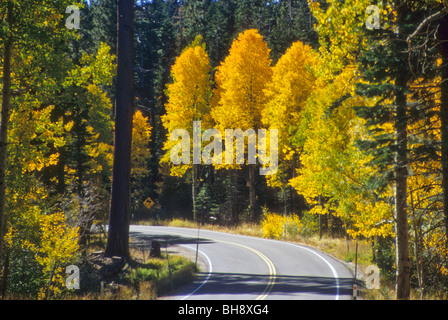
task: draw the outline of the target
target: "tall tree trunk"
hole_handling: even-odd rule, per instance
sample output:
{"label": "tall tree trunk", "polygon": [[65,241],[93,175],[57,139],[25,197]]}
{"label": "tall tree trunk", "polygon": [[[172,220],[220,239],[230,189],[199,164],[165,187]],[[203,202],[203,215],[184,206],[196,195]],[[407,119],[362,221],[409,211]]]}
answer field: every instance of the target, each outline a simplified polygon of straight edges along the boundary
{"label": "tall tree trunk", "polygon": [[[319,239],[322,239],[323,233],[323,215],[321,214],[319,214]],[[323,200],[322,198],[322,195],[320,195],[319,194],[318,199],[319,204],[323,210],[324,207]]]}
{"label": "tall tree trunk", "polygon": [[396,295],[397,299],[410,299],[410,267],[408,239],[407,193],[407,106],[406,97],[403,89],[406,85],[406,78],[401,75],[397,79],[397,85],[398,89],[395,94],[396,98],[396,118],[395,122],[396,138],[395,163],[395,201],[396,235],[397,271],[396,280]]}
{"label": "tall tree trunk", "polygon": [[231,185],[232,191],[231,189],[232,195],[232,211],[231,209],[232,215],[232,223],[237,226],[239,219],[239,214],[238,209],[239,211],[238,198],[238,169],[231,169]]}
{"label": "tall tree trunk", "polygon": [[441,43],[440,47],[442,59],[441,72],[441,104],[440,108],[441,128],[441,163],[442,175],[443,211],[445,220],[446,244],[448,248],[448,16],[445,16],[440,23],[440,37],[443,42]]}
{"label": "tall tree trunk", "polygon": [[8,284],[9,265],[10,259],[10,251],[7,251],[4,258],[4,266],[2,282],[1,295],[2,299],[6,299],[7,288]]}
{"label": "tall tree trunk", "polygon": [[118,0],[118,19],[117,80],[115,120],[115,134],[114,157],[110,215],[109,230],[105,256],[118,256],[129,259],[129,230],[130,208],[130,173],[132,130],[133,100],[133,70],[134,54],[133,41],[134,1],[130,0]]}
{"label": "tall tree trunk", "polygon": [[[2,292],[6,292],[6,284],[8,259],[5,257],[4,236],[6,233],[7,223],[5,207],[6,207],[6,182],[7,160],[7,150],[8,126],[10,115],[11,78],[12,38],[8,36],[4,42],[3,78],[1,115],[0,124],[0,268],[4,265]],[[6,19],[10,29],[13,22],[12,7],[12,3],[8,1],[7,8],[7,15]]]}
{"label": "tall tree trunk", "polygon": [[192,192],[193,212],[193,218],[195,222],[198,218],[197,213],[197,198],[199,191],[199,168],[200,164],[193,164],[192,173]]}
{"label": "tall tree trunk", "polygon": [[254,164],[249,164],[248,184],[249,190],[249,216],[252,221],[256,221],[257,209],[256,188],[256,165]]}
{"label": "tall tree trunk", "polygon": [[424,285],[425,287],[424,280],[424,270],[423,259],[421,256],[422,249],[423,247],[420,234],[421,230],[421,226],[416,224],[415,222],[414,229],[414,239],[415,237],[414,243],[415,241],[414,248],[414,253],[416,262],[417,275],[418,283],[418,287],[420,290],[420,299],[423,299],[424,295]]}

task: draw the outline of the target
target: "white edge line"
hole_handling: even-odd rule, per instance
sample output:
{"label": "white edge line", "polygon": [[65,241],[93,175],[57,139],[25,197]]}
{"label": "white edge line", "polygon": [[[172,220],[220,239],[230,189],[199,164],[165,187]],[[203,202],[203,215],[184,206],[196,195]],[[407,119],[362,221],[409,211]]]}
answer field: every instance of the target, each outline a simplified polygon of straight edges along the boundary
{"label": "white edge line", "polygon": [[[212,271],[212,264],[209,258],[205,253],[200,250],[197,251],[204,256],[207,261],[209,268],[208,274],[205,280],[203,280],[199,286],[194,290],[187,295],[185,296],[181,299],[179,300],[184,300],[186,299],[195,293],[203,286],[204,286],[209,279],[211,275]],[[180,246],[196,251],[196,249],[185,245],[180,245]]]}
{"label": "white edge line", "polygon": [[[332,272],[336,283],[336,289],[335,300],[339,300],[339,295],[340,289],[339,278],[338,274],[336,270],[330,262],[321,255],[315,251],[305,246],[300,245],[285,241],[280,241],[271,239],[261,238],[243,235],[234,234],[230,234],[232,235],[241,237],[245,237],[262,240],[267,241],[274,241],[285,244],[300,248],[308,251],[314,254],[327,264]],[[204,231],[219,233],[219,232],[212,230],[206,230]],[[186,228],[184,229],[188,229],[190,228]],[[189,248],[192,249],[194,248]],[[210,266],[211,268],[211,263]]]}
{"label": "white edge line", "polygon": [[[308,251],[314,254],[327,264],[332,272],[335,280],[336,285],[336,289],[335,300],[339,300],[340,294],[339,296],[340,289],[339,278],[338,274],[336,270],[330,262],[321,255],[315,251],[311,249],[301,245],[292,243],[291,242],[275,240],[271,239],[261,238],[249,236],[244,235],[232,234],[233,235],[241,237],[246,237],[251,238],[268,241],[274,241],[285,244],[300,248]],[[212,230],[207,230],[207,231],[220,233],[219,232]]]}
{"label": "white edge line", "polygon": [[284,243],[286,243],[296,247],[298,247],[308,251],[314,254],[322,260],[328,265],[332,272],[336,283],[336,291],[335,300],[339,300],[339,287],[340,289],[339,283],[339,279],[338,274],[336,270],[330,262],[318,253],[313,250],[308,248],[304,246],[294,244],[286,242]]}
{"label": "white edge line", "polygon": [[[304,246],[284,241],[277,241],[282,243],[303,249],[304,249],[314,254],[326,263],[329,267],[333,274],[336,284],[336,291],[335,300],[339,300],[339,289],[340,287],[339,282],[339,278],[338,274],[336,270],[329,261],[325,259],[325,258],[315,251]],[[201,284],[201,285],[188,295],[181,299],[182,300],[186,299],[200,289],[208,280],[211,274],[212,270],[212,265],[210,260],[206,254],[199,250],[200,253],[204,255],[207,260],[209,264],[210,269],[209,273],[207,277]],[[232,234],[232,235],[241,237],[245,237],[268,241],[276,241],[276,240],[255,237],[243,235]],[[189,246],[181,245],[189,249],[196,250],[195,248],[187,247]],[[211,232],[219,233],[219,232],[211,230],[205,230]],[[187,229],[193,229],[191,228],[184,228]]]}

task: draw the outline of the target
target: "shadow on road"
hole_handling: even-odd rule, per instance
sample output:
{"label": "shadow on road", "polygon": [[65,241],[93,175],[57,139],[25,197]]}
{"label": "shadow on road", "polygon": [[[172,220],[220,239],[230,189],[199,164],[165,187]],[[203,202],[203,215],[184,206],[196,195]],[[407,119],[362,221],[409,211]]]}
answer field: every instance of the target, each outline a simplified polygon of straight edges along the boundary
{"label": "shadow on road", "polygon": [[[273,299],[277,298],[282,299],[288,298],[295,299],[305,298],[306,299],[324,299],[334,297],[337,291],[335,278],[330,277],[306,276],[276,275],[275,284],[269,294],[269,297]],[[223,295],[230,299],[234,296],[249,294],[254,295],[260,294],[264,291],[269,280],[270,275],[254,274],[221,273],[213,272],[207,282],[196,294],[201,296],[204,295],[213,298],[213,296]],[[339,288],[339,296],[352,295],[353,278],[338,278]],[[208,273],[199,273],[197,281],[203,281],[208,275]],[[190,298],[194,299],[194,295]]]}
{"label": "shadow on road", "polygon": [[210,243],[214,243],[212,240],[194,237],[183,236],[179,235],[167,234],[146,234],[141,232],[135,231],[130,231],[130,237],[132,238],[132,242],[137,243],[145,242],[149,245],[153,241],[159,241],[164,248],[168,243],[168,245],[189,244],[195,244],[199,241],[200,244]]}
{"label": "shadow on road", "polygon": [[[332,299],[335,295],[337,291],[340,296],[351,296],[353,291],[353,278],[339,278],[337,287],[336,280],[332,277],[284,275],[276,275],[275,279],[275,283],[269,294],[269,298],[274,299]],[[245,295],[259,295],[264,292],[271,276],[266,274],[226,273],[215,272],[209,273],[199,272],[195,280],[196,286],[204,281],[208,278],[206,284],[199,289],[190,299],[200,298],[213,299],[237,299]],[[136,231],[131,231],[130,235],[134,244],[144,243],[148,245],[153,241],[159,241],[162,247],[173,246],[184,244],[196,244],[199,240],[199,244],[215,243],[213,240],[187,236],[168,234],[147,234]],[[171,294],[171,298],[183,296],[186,294],[185,289]],[[191,284],[193,288],[195,284]]]}

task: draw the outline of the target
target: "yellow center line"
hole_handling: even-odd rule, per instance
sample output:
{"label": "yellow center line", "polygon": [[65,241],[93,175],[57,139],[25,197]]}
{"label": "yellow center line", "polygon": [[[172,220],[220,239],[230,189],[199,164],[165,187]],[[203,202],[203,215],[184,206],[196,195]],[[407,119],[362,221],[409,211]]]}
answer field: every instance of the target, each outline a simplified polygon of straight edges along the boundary
{"label": "yellow center line", "polygon": [[[254,299],[257,300],[264,300],[269,294],[271,292],[276,280],[276,270],[274,265],[270,259],[266,257],[263,253],[259,252],[259,251],[245,245],[227,241],[209,238],[199,237],[202,239],[225,243],[242,247],[254,253],[260,257],[267,265],[269,270],[269,278],[268,283],[263,292],[259,296]],[[189,236],[191,235],[181,233],[173,232],[163,231],[161,232],[172,234],[176,234],[184,236]]]}
{"label": "yellow center line", "polygon": [[240,244],[221,240],[211,239],[210,240],[216,241],[238,246],[242,247],[254,253],[260,257],[267,265],[269,270],[269,280],[267,285],[263,292],[254,300],[263,300],[268,296],[272,289],[275,283],[276,279],[276,270],[274,265],[270,259],[260,252],[259,251],[247,246]]}

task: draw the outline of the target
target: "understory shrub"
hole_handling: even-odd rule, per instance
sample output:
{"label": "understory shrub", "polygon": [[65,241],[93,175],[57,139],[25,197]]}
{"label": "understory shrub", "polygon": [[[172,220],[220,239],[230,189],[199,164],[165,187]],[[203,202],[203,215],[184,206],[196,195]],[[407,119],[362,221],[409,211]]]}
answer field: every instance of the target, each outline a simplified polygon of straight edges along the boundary
{"label": "understory shrub", "polygon": [[303,225],[298,216],[294,214],[287,216],[271,213],[265,213],[265,216],[262,222],[263,233],[263,237],[268,238],[276,239],[280,239],[288,237],[295,237],[302,233]]}

